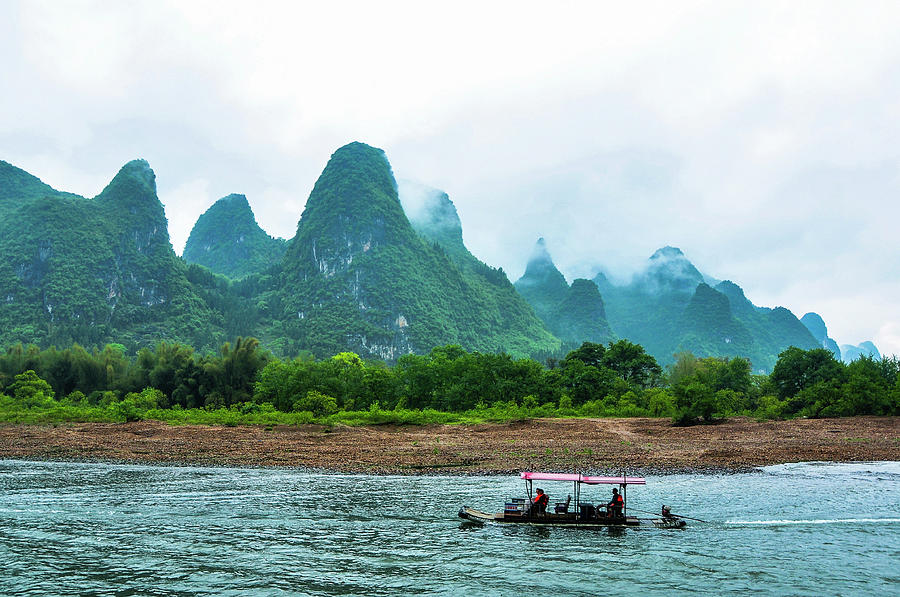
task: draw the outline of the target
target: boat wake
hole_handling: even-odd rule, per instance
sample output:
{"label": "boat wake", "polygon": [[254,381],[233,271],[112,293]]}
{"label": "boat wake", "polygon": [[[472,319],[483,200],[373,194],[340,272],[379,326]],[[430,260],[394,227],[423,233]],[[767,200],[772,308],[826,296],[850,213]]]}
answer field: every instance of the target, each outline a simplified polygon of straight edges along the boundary
{"label": "boat wake", "polygon": [[784,519],[778,520],[730,521],[726,521],[725,524],[740,525],[807,525],[817,524],[878,523],[900,523],[900,518],[848,518],[844,519],[811,519],[789,520]]}

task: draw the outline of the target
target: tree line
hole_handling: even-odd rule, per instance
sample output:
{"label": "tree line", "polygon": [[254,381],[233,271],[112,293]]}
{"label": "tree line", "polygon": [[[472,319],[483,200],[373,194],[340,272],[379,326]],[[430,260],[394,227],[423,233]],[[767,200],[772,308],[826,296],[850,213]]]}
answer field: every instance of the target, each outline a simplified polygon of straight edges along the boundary
{"label": "tree line", "polygon": [[876,359],[867,356],[845,365],[824,349],[804,350],[792,347],[782,352],[771,375],[753,375],[750,361],[743,358],[698,358],[688,352],[677,353],[674,363],[663,369],[640,345],[624,340],[602,344],[586,342],[560,359],[518,359],[505,354],[470,352],[457,345],[440,346],[425,355],[405,354],[392,365],[343,352],[319,361],[307,353],[292,359],[279,359],[262,349],[255,338],[238,338],[213,354],[200,354],[188,345],[163,342],[129,356],[122,345],[111,344],[90,351],[76,344],[63,350],[16,344],[0,355],[0,397],[7,410],[61,405],[112,408],[125,419],[139,418],[150,409],[203,409],[209,411],[307,413],[313,418],[358,411],[435,411],[458,413],[490,408],[536,416],[634,416],[671,417],[679,425],[738,415],[771,418],[806,416],[895,415],[900,413],[900,363],[896,357]]}

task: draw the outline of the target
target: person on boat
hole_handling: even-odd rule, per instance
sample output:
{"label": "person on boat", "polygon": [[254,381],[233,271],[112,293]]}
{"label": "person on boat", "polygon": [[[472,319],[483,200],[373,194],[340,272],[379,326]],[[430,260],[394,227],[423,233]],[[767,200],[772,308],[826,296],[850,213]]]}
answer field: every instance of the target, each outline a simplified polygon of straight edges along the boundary
{"label": "person on boat", "polygon": [[537,496],[533,499],[532,508],[532,512],[542,514],[546,512],[546,508],[549,502],[549,498],[540,487],[536,491]]}
{"label": "person on boat", "polygon": [[671,520],[672,520],[679,518],[671,514],[670,507],[663,504],[661,514],[664,519]]}
{"label": "person on boat", "polygon": [[624,500],[619,493],[617,488],[612,488],[613,496],[611,501],[607,505],[607,516],[612,517],[621,517],[624,509]]}

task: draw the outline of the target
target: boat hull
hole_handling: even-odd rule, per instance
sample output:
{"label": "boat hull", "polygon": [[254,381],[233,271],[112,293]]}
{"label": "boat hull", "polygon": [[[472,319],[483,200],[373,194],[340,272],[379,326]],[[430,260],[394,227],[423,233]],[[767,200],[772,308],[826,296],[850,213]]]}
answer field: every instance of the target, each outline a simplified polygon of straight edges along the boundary
{"label": "boat hull", "polygon": [[669,520],[659,519],[647,520],[629,516],[625,517],[611,518],[598,517],[590,518],[580,518],[572,514],[541,514],[532,516],[524,515],[512,515],[501,513],[488,513],[465,506],[458,511],[459,518],[479,523],[517,524],[571,528],[590,529],[642,527],[643,526],[659,528],[683,528],[687,524],[682,520]]}

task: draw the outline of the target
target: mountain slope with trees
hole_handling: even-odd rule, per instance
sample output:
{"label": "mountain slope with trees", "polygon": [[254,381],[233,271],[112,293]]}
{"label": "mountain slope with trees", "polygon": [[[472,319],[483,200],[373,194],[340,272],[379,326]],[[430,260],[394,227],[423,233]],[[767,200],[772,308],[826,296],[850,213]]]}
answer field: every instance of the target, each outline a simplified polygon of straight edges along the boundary
{"label": "mountain slope with trees", "polygon": [[223,340],[220,318],[197,296],[187,278],[187,268],[171,249],[163,207],[156,195],[155,175],[145,160],[128,162],[94,200],[51,190],[30,181],[11,214],[0,222],[0,324],[0,343],[27,342],[43,345],[78,343],[93,345],[115,342],[133,348],[153,344],[162,339],[172,339],[204,346],[214,346]]}
{"label": "mountain slope with trees", "polygon": [[585,342],[602,343],[612,340],[615,336],[607,321],[603,299],[595,283],[585,279],[575,279],[570,287],[563,275],[554,264],[543,238],[539,238],[528,262],[524,273],[515,283],[515,288],[529,302],[546,326],[570,348]]}
{"label": "mountain slope with trees", "polygon": [[186,262],[200,264],[214,272],[236,279],[260,272],[279,263],[287,247],[287,240],[270,237],[258,225],[249,203],[244,195],[232,194],[219,200],[198,218],[185,245],[183,257]]}
{"label": "mountain slope with trees", "polygon": [[[401,206],[393,174],[383,151],[361,143],[352,143],[335,151],[314,187],[280,267],[262,298],[272,314],[262,335],[263,339],[287,338],[286,352],[309,350],[320,356],[346,350],[391,361],[408,352],[423,352],[438,344],[457,343],[470,350],[507,351],[518,356],[559,349],[559,342],[527,312],[510,315],[484,288],[486,283],[463,270],[435,243],[428,243],[415,232]],[[501,286],[505,277],[495,273]]]}

